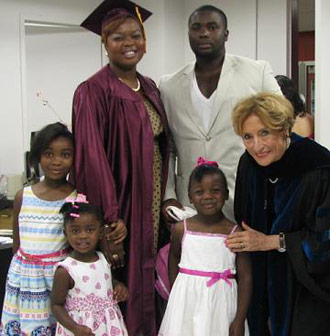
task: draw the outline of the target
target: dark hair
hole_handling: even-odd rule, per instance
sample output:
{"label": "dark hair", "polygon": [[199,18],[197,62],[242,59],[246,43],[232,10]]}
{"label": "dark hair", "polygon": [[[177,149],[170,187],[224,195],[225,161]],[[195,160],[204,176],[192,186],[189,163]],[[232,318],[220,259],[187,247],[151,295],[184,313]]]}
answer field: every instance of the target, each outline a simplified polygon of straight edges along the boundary
{"label": "dark hair", "polygon": [[279,85],[284,96],[290,101],[294,108],[294,116],[296,117],[299,115],[303,115],[306,113],[305,109],[305,105],[294,85],[293,81],[288,77],[283,75],[277,75],[275,77]]}
{"label": "dark hair", "polygon": [[29,158],[29,162],[31,166],[36,165],[40,162],[41,155],[47,148],[52,141],[60,137],[64,137],[70,141],[74,144],[73,134],[68,130],[67,126],[59,122],[55,122],[57,123],[50,124],[46,126],[39,131],[37,133],[34,139],[32,144]]}
{"label": "dark hair", "polygon": [[191,21],[194,14],[201,11],[211,11],[215,12],[220,16],[222,21],[224,25],[224,28],[227,29],[227,17],[225,13],[220,9],[212,5],[202,5],[193,11],[189,17],[188,21],[188,25],[189,25]]}
{"label": "dark hair", "polygon": [[225,190],[228,190],[228,186],[226,177],[222,170],[220,168],[207,164],[201,164],[203,165],[196,166],[192,172],[189,179],[188,188],[188,192],[190,192],[191,185],[193,181],[195,181],[200,182],[205,175],[210,175],[214,174],[219,175],[221,180],[222,180],[223,186]]}
{"label": "dark hair", "polygon": [[90,214],[95,216],[100,223],[102,227],[104,223],[104,218],[101,210],[96,206],[89,203],[75,202],[67,202],[62,205],[62,206],[59,213],[63,214],[64,220],[64,225],[65,227],[68,223],[73,221],[77,216],[73,216],[87,213],[85,214]]}
{"label": "dark hair", "polygon": [[106,45],[108,36],[118,29],[118,27],[122,24],[128,19],[132,19],[136,21],[139,25],[141,29],[143,36],[144,40],[145,38],[145,34],[144,27],[141,23],[136,17],[129,14],[118,17],[118,18],[115,19],[110,21],[107,25],[102,28],[101,42],[105,45]]}

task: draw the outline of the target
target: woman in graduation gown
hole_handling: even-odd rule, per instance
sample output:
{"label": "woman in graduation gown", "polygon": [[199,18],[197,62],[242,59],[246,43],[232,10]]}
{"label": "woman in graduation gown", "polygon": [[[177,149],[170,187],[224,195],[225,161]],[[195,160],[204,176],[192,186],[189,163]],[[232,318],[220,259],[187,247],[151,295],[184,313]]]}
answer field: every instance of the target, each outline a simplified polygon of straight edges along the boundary
{"label": "woman in graduation gown", "polygon": [[[125,264],[119,275],[128,286],[130,297],[124,312],[129,335],[156,335],[154,300],[154,280],[155,254],[157,250],[159,227],[161,198],[166,184],[169,152],[169,134],[167,120],[157,87],[153,81],[137,72],[136,67],[145,53],[146,43],[142,21],[149,17],[151,13],[129,1],[123,0],[106,0],[82,23],[82,26],[100,35],[109,59],[109,64],[78,86],[74,95],[73,106],[73,130],[75,138],[75,155],[74,178],[77,190],[86,194],[90,202],[101,207],[107,224],[117,226],[126,225],[128,235],[124,242]],[[109,247],[105,249],[111,262],[118,266],[122,265],[120,252],[114,252]],[[106,243],[112,245],[112,239]]]}
{"label": "woman in graduation gown", "polygon": [[248,316],[250,336],[287,336],[328,335],[330,315],[330,151],[310,139],[301,137],[290,131],[294,122],[292,105],[283,97],[274,94],[262,93],[244,100],[236,106],[233,112],[233,125],[236,133],[241,136],[246,147],[246,151],[242,156],[239,163],[235,194],[235,214],[237,222],[242,223],[244,231],[230,235],[227,240],[227,246],[235,252],[251,251],[254,279],[252,300]]}

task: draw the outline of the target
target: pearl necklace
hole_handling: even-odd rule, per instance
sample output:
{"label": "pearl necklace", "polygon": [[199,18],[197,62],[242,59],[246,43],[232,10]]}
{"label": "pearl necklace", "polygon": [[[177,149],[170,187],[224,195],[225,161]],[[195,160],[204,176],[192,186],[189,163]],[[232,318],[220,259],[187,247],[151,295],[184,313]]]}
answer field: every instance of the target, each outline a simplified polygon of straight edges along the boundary
{"label": "pearl necklace", "polygon": [[269,178],[268,177],[269,182],[271,182],[273,184],[277,183],[278,179],[278,178],[273,179]]}
{"label": "pearl necklace", "polygon": [[[137,77],[137,87],[135,88],[133,88],[129,86],[134,92],[138,92],[139,91],[141,86],[140,83],[139,79]],[[123,79],[119,77],[120,81],[122,81],[124,83]],[[128,86],[126,83],[125,84]]]}

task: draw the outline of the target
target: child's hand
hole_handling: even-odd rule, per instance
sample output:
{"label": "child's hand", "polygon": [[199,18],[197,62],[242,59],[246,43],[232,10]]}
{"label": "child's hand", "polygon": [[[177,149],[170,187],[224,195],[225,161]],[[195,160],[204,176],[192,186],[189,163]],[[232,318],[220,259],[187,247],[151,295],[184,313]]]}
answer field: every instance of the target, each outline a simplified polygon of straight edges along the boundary
{"label": "child's hand", "polygon": [[245,330],[244,326],[244,322],[241,322],[234,319],[230,326],[229,331],[229,336],[244,336],[244,330]]}
{"label": "child's hand", "polygon": [[114,289],[113,294],[114,299],[118,302],[125,301],[127,301],[129,297],[129,293],[127,287],[122,283],[118,281],[116,281]]}
{"label": "child's hand", "polygon": [[73,330],[74,336],[95,336],[95,335],[90,328],[84,325],[77,325]]}

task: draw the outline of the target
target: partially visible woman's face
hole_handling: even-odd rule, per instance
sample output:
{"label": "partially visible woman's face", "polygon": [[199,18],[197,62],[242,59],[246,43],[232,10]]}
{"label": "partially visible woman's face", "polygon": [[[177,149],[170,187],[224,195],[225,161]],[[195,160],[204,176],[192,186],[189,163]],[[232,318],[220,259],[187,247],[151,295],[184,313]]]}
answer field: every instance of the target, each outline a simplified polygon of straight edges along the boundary
{"label": "partially visible woman's face", "polygon": [[259,117],[254,114],[252,114],[244,121],[242,129],[242,138],[245,146],[248,152],[255,160],[260,166],[267,166],[276,161],[280,160],[284,153],[286,149],[286,139],[287,137],[284,131],[277,131],[271,130],[265,126]]}
{"label": "partially visible woman's face", "polygon": [[129,70],[135,67],[142,58],[144,54],[145,50],[145,40],[143,36],[142,29],[139,23],[135,19],[131,18],[127,18],[116,30],[108,35],[105,45],[108,55],[110,64],[122,70]]}

